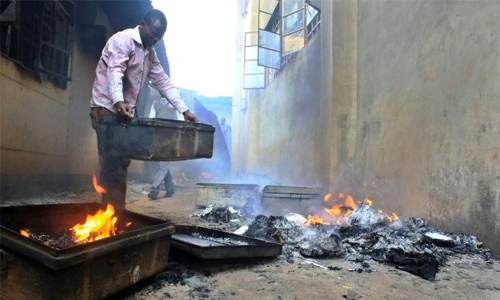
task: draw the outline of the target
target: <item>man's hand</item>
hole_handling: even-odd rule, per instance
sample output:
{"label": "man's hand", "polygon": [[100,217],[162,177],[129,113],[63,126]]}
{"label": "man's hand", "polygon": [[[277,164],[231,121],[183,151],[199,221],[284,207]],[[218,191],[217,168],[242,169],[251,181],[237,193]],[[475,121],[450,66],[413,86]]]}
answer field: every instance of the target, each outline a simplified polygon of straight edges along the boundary
{"label": "man's hand", "polygon": [[133,110],[129,105],[122,101],[120,101],[114,104],[118,114],[124,116],[128,117],[130,119],[134,118],[133,117]]}
{"label": "man's hand", "polygon": [[188,110],[183,113],[184,119],[185,121],[198,122],[198,120],[196,116]]}

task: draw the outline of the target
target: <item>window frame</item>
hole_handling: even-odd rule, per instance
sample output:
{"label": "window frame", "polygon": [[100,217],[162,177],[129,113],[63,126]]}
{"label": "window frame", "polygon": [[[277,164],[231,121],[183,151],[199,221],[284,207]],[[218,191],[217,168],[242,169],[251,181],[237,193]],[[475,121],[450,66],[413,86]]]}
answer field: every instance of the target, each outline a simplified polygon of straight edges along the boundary
{"label": "window frame", "polygon": [[15,1],[15,19],[8,22],[0,22],[2,33],[0,52],[4,56],[32,72],[38,77],[44,77],[59,88],[66,89],[67,82],[71,80],[73,60],[73,54],[74,34],[76,18],[76,4],[74,0],[28,1],[17,1]]}
{"label": "window frame", "polygon": [[[269,0],[259,0],[258,7],[258,35],[257,47],[259,56],[257,60],[258,65],[265,68],[263,73],[259,73],[265,83],[260,87],[247,88],[245,84],[247,81],[247,75],[246,71],[247,61],[246,51],[248,46],[245,37],[245,46],[244,85],[244,89],[253,89],[258,88],[263,89],[281,72],[283,68],[295,58],[305,46],[310,38],[319,31],[321,23],[321,11],[316,7],[308,3],[310,1],[306,0],[275,0],[276,6],[271,5]],[[285,32],[285,19],[295,14],[300,17],[296,20],[302,25],[292,30]],[[274,47],[266,40],[261,37],[272,35],[279,35],[279,48]],[[291,51],[284,51],[287,45],[287,38],[294,35],[300,37],[294,40],[288,39],[293,42],[298,42]],[[267,53],[272,53],[279,52],[279,63],[277,64],[265,57]],[[298,2],[300,7],[285,11],[285,5],[287,1],[289,3]],[[255,31],[245,33],[245,34],[255,33]],[[262,5],[263,1],[266,5]]]}

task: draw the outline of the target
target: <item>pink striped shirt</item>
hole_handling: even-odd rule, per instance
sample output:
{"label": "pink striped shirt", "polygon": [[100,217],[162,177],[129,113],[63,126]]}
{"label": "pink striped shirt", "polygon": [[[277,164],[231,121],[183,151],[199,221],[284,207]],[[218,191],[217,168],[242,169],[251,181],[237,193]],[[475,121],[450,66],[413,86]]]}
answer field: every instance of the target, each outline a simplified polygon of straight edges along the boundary
{"label": "pink striped shirt", "polygon": [[114,104],[119,101],[123,101],[135,109],[145,87],[149,79],[162,95],[181,113],[185,112],[188,108],[180,96],[178,91],[164,71],[160,63],[153,46],[147,49],[143,47],[138,27],[118,32],[110,37],[103,50],[96,69],[96,77],[93,85],[92,94],[92,98],[90,102],[90,107],[104,107],[116,114]]}

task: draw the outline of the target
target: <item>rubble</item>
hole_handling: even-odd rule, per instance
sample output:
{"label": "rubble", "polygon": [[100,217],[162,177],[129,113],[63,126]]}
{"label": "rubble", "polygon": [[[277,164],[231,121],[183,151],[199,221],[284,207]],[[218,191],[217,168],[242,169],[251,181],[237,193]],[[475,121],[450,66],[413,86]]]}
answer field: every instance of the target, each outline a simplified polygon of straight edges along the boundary
{"label": "rubble", "polygon": [[42,233],[34,232],[28,232],[30,238],[40,243],[57,250],[62,250],[62,249],[78,245],[79,243],[75,242],[73,232],[68,229],[63,231],[56,235],[50,235]]}
{"label": "rubble", "polygon": [[360,205],[338,225],[328,225],[318,224],[308,227],[302,226],[296,222],[289,221],[286,217],[258,215],[250,225],[245,234],[250,237],[265,239],[272,239],[284,244],[282,257],[289,262],[293,262],[298,253],[301,257],[316,258],[324,258],[341,257],[359,263],[359,268],[353,268],[353,271],[373,271],[366,261],[371,260],[390,265],[420,277],[427,280],[434,280],[440,266],[444,265],[449,257],[459,253],[473,255],[483,260],[487,261],[496,259],[488,249],[483,249],[482,244],[475,236],[442,232],[430,227],[425,219],[413,217],[405,220],[398,220],[391,222],[386,216],[375,211],[370,205]]}
{"label": "rubble", "polygon": [[239,221],[243,217],[239,210],[235,210],[232,206],[226,206],[218,204],[211,204],[206,207],[203,211],[191,214],[192,217],[198,217],[206,221],[216,223],[226,223]]}

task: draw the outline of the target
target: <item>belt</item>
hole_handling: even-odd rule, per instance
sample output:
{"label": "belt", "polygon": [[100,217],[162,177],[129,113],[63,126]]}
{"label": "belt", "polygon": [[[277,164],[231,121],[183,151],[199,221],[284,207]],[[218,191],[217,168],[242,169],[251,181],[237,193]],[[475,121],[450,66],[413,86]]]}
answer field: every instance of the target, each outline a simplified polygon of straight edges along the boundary
{"label": "belt", "polygon": [[116,116],[116,114],[107,109],[103,107],[92,107],[91,109],[91,113],[94,117],[99,118],[107,116]]}

